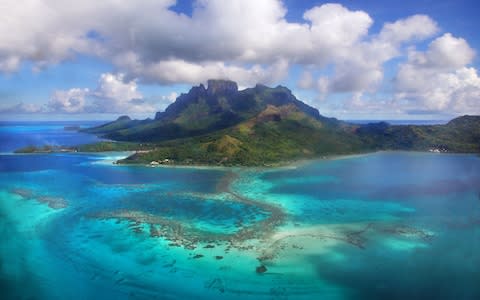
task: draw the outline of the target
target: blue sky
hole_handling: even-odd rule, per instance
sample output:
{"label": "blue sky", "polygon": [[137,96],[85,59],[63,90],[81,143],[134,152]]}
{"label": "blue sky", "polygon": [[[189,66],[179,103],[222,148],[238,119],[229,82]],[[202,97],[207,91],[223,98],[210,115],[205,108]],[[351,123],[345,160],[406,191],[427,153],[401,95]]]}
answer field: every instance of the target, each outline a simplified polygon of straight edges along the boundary
{"label": "blue sky", "polygon": [[156,111],[161,111],[181,93],[211,78],[232,79],[243,89],[261,83],[272,86],[283,85],[289,87],[299,99],[319,109],[322,114],[344,119],[446,119],[465,114],[480,114],[480,79],[478,74],[480,39],[476,31],[480,25],[475,13],[479,10],[475,1],[443,1],[417,0],[395,1],[341,1],[335,2],[283,0],[203,0],[195,1],[177,0],[101,1],[83,1],[74,5],[51,0],[33,1],[20,5],[14,0],[4,0],[0,6],[4,21],[0,23],[0,120],[109,119],[125,114],[138,118],[152,117]]}

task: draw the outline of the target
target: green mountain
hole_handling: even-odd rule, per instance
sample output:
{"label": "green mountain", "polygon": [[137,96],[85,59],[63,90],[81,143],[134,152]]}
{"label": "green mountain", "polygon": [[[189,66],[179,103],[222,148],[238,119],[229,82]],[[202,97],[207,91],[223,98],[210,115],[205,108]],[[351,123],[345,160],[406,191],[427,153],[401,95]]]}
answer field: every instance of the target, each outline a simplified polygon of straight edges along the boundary
{"label": "green mountain", "polygon": [[400,126],[402,125],[392,126],[384,122],[372,124],[368,124],[360,127],[356,130],[356,134],[361,138],[362,142],[365,146],[378,150],[415,150],[419,151],[438,150],[445,152],[472,153],[480,153],[480,116],[463,116],[454,119],[444,125],[424,125],[420,126],[408,125]]}
{"label": "green mountain", "polygon": [[201,85],[193,88],[186,94],[182,94],[163,112],[157,113],[154,120],[147,120],[143,121],[131,120],[125,116],[121,117],[115,121],[101,126],[85,130],[90,133],[99,134],[107,138],[120,141],[159,142],[179,138],[197,136],[227,128],[253,117],[266,109],[268,105],[279,106],[291,104],[307,115],[315,119],[335,122],[335,119],[328,119],[321,116],[317,110],[296,99],[290,91],[284,87],[269,88],[262,85],[239,91],[236,82],[224,80],[208,80],[208,89]]}
{"label": "green mountain", "polygon": [[282,87],[271,88],[261,85],[239,91],[235,82],[222,80],[208,80],[208,89],[202,85],[192,88],[187,94],[183,94],[163,112],[157,113],[154,120],[132,120],[125,116],[105,125],[85,130],[118,141],[142,143],[142,150],[126,159],[123,163],[148,163],[152,161],[173,161],[178,164],[266,165],[303,158],[310,158],[326,155],[347,154],[381,150],[404,150],[466,152],[480,152],[480,116],[466,116],[455,119],[445,125],[423,126],[394,126],[384,122],[361,125],[347,123],[320,115],[317,109],[309,106],[295,98],[289,89]]}

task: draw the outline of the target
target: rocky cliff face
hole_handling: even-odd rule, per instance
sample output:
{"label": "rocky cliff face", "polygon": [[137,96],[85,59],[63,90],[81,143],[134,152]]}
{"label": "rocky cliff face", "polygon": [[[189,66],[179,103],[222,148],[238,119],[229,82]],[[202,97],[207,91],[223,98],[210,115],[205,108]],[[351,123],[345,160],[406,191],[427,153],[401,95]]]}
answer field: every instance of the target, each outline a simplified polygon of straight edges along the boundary
{"label": "rocky cliff face", "polygon": [[[480,116],[464,116],[451,121],[447,125],[425,126],[396,126],[383,123],[356,125],[325,117],[319,114],[318,110],[298,100],[288,88],[280,86],[273,88],[261,85],[239,91],[236,83],[228,80],[208,80],[208,88],[202,85],[191,88],[189,92],[180,96],[163,113],[157,113],[157,120],[131,120],[124,115],[117,120],[85,131],[101,135],[112,140],[142,142],[158,142],[179,140],[180,142],[166,148],[188,158],[200,155],[210,163],[212,155],[222,160],[224,156],[223,146],[227,145],[229,149],[243,149],[243,156],[235,158],[238,163],[242,164],[254,158],[259,153],[263,153],[267,156],[259,160],[263,163],[268,160],[276,160],[294,157],[294,153],[303,154],[349,153],[378,150],[417,150],[442,149],[453,152],[480,153]],[[211,142],[219,144],[216,154],[202,152]],[[226,134],[234,138],[218,138]],[[176,146],[183,147],[181,152],[176,151]],[[280,153],[279,147],[283,147],[283,157]],[[185,143],[184,138],[194,138]],[[235,139],[241,142],[242,147],[237,143]]]}
{"label": "rocky cliff face", "polygon": [[[298,100],[288,88],[280,86],[273,88],[258,84],[254,88],[250,88],[242,91],[238,91],[238,86],[236,82],[228,80],[208,80],[208,89],[201,84],[195,87],[192,87],[188,93],[180,95],[165,111],[157,113],[155,119],[157,120],[162,119],[164,120],[173,118],[177,116],[190,105],[198,102],[202,99],[206,102],[213,112],[220,112],[226,110],[230,110],[235,113],[240,113],[251,110],[258,113],[268,105],[280,106],[292,103],[302,111],[316,119],[322,118],[318,110]],[[228,106],[225,108],[225,102],[220,101],[221,97],[227,100]],[[258,97],[261,101],[257,102]]]}
{"label": "rocky cliff face", "polygon": [[208,80],[208,86],[207,90],[203,84],[201,84],[198,86],[192,87],[188,93],[182,94],[177,98],[175,102],[170,105],[164,112],[157,112],[154,119],[158,120],[164,118],[174,117],[176,115],[186,108],[189,104],[198,102],[198,100],[202,98],[208,101],[209,104],[214,106],[216,104],[216,99],[221,96],[232,96],[238,94],[238,87],[236,82],[228,80]]}
{"label": "rocky cliff face", "polygon": [[[201,84],[192,88],[186,93],[180,95],[175,102],[168,106],[165,111],[156,114],[155,120],[146,120],[139,123],[137,127],[124,131],[118,130],[104,131],[109,138],[120,140],[141,141],[161,141],[170,139],[196,136],[231,127],[255,116],[271,106],[276,107],[285,106],[296,112],[301,112],[314,119],[328,123],[332,123],[319,114],[318,110],[298,100],[287,88],[280,86],[273,88],[261,85],[239,91],[236,83],[229,80],[208,80],[208,88]],[[113,125],[120,124],[123,129],[133,122],[117,122]]]}
{"label": "rocky cliff face", "polygon": [[238,87],[236,82],[228,80],[208,80],[208,85],[207,94],[210,95],[229,95],[234,94],[238,92]]}
{"label": "rocky cliff face", "polygon": [[164,112],[157,112],[155,116],[155,120],[173,118],[186,108],[189,105],[196,102],[201,98],[207,96],[207,91],[202,83],[198,86],[192,87],[188,93],[183,93],[178,97],[174,103],[170,104]]}

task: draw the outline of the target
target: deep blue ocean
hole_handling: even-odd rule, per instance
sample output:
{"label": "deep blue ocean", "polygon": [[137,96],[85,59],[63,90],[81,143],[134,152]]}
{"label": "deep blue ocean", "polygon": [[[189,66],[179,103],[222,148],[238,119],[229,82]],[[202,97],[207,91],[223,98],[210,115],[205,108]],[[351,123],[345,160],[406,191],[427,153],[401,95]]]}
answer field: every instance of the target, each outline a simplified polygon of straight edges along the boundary
{"label": "deep blue ocean", "polygon": [[[310,161],[275,169],[235,168],[121,166],[112,163],[129,153],[112,153],[12,154],[13,149],[25,146],[49,144],[72,145],[97,141],[95,136],[64,130],[65,123],[0,123],[0,299],[480,299],[480,159],[478,155],[405,152],[385,152]],[[93,125],[87,122],[76,122],[82,126]]]}
{"label": "deep blue ocean", "polygon": [[71,130],[65,130],[65,127],[77,126],[81,128],[86,128],[106,123],[102,121],[69,121],[33,122],[0,121],[0,153],[9,152],[23,147],[30,146],[56,145],[67,146],[71,146],[81,144],[86,144],[96,142],[102,140],[94,135],[86,134]]}

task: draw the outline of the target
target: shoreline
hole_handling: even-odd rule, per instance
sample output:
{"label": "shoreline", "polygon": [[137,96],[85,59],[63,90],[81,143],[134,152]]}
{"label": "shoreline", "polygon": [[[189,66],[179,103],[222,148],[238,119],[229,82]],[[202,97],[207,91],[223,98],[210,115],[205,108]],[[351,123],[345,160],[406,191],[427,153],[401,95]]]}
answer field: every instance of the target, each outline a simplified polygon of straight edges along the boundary
{"label": "shoreline", "polygon": [[0,153],[0,155],[47,155],[51,154],[84,155],[91,155],[100,157],[105,156],[119,154],[119,158],[114,160],[104,158],[100,160],[105,162],[109,161],[113,166],[137,167],[158,168],[179,168],[205,170],[221,170],[225,171],[236,170],[253,170],[266,171],[282,169],[295,169],[311,163],[323,162],[350,159],[369,156],[369,155],[385,153],[429,154],[434,155],[468,155],[479,156],[479,153],[461,152],[437,152],[414,150],[381,150],[369,152],[346,154],[340,154],[326,155],[313,158],[302,158],[295,160],[283,161],[266,165],[234,165],[202,164],[195,164],[169,163],[152,165],[149,163],[133,162],[135,163],[119,163],[120,160],[123,160],[136,153],[136,151],[127,150],[129,151],[100,151],[96,152],[80,151],[51,151],[47,152],[43,151],[24,153],[8,152]]}
{"label": "shoreline", "polygon": [[285,161],[280,162],[266,166],[267,165],[234,165],[230,166],[226,165],[206,164],[189,164],[173,163],[153,165],[146,163],[134,162],[136,163],[117,163],[116,166],[130,166],[156,168],[180,168],[201,169],[232,170],[253,170],[266,171],[280,169],[292,169],[300,167],[310,163],[333,161],[365,157],[370,155],[386,153],[431,154],[432,155],[466,155],[479,156],[479,153],[459,152],[445,152],[439,153],[427,151],[411,150],[380,150],[376,151],[351,154],[342,154],[328,155],[312,158],[302,158],[297,160]]}

